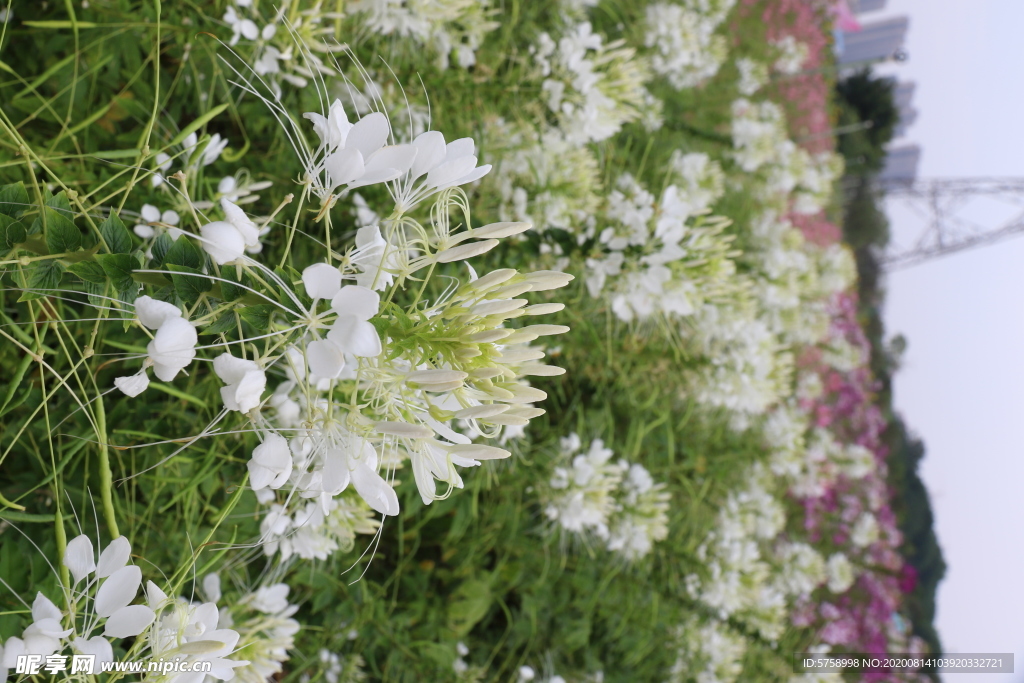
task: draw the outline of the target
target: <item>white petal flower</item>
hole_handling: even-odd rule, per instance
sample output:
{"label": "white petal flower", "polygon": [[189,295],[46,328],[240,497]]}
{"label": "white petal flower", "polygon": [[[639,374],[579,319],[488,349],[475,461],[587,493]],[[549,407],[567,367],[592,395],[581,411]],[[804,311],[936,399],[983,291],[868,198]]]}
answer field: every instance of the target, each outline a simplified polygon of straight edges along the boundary
{"label": "white petal flower", "polygon": [[128,605],[117,610],[106,620],[104,635],[116,638],[122,638],[138,636],[155,620],[155,611],[144,605]]}
{"label": "white petal flower", "polygon": [[96,614],[101,617],[109,617],[115,612],[128,605],[137,595],[142,579],[141,571],[138,566],[130,565],[117,570],[103,582],[96,594],[95,607]]}
{"label": "white petal flower", "polygon": [[72,639],[71,645],[74,651],[80,654],[91,655],[95,657],[98,664],[113,662],[113,653],[111,644],[104,636],[95,636],[89,639],[79,638]]}
{"label": "white petal flower", "polygon": [[231,224],[241,235],[246,246],[249,247],[255,247],[260,244],[259,240],[260,230],[255,224],[246,214],[244,210],[226,198],[222,198],[220,202],[226,217],[227,222]]}
{"label": "white petal flower", "polygon": [[94,550],[90,539],[84,534],[75,538],[67,544],[62,562],[70,571],[76,584],[96,569]]}
{"label": "white petal flower", "polygon": [[218,573],[210,573],[203,578],[202,585],[203,593],[208,601],[213,602],[219,602],[222,596],[221,587],[221,581]]}
{"label": "white petal flower", "polygon": [[154,362],[154,374],[163,381],[171,381],[179,371],[191,363],[196,353],[195,349],[198,339],[195,328],[187,321],[182,318],[170,318],[161,325],[154,338],[148,345],[147,350],[150,357]]}
{"label": "white petal flower", "polygon": [[261,401],[260,397],[266,386],[266,375],[257,365],[254,361],[237,358],[228,353],[224,353],[214,360],[214,369],[219,378],[228,385],[220,390],[226,409],[246,413],[259,405]]}
{"label": "white petal flower", "polygon": [[44,620],[50,620],[58,623],[62,620],[63,616],[62,612],[57,608],[55,604],[40,592],[38,592],[31,609],[32,617],[35,622],[40,622]]}
{"label": "white petal flower", "polygon": [[306,350],[306,354],[310,372],[322,378],[331,379],[338,378],[345,366],[344,352],[337,344],[328,340],[318,340],[308,343]]}
{"label": "white petal flower", "polygon": [[362,459],[352,459],[351,480],[357,491],[370,507],[382,514],[395,517],[399,512],[399,503],[396,492],[383,478]]}
{"label": "white petal flower", "polygon": [[136,315],[141,323],[146,327],[153,330],[159,329],[167,319],[174,317],[181,317],[182,313],[178,307],[172,304],[154,299],[146,295],[135,298],[134,305]]}
{"label": "white petal flower", "polygon": [[358,357],[376,357],[382,352],[382,344],[377,330],[371,323],[350,315],[339,315],[328,335],[328,341],[338,346],[340,350]]}
{"label": "white petal flower", "polygon": [[292,471],[293,464],[292,455],[286,439],[280,435],[271,433],[267,437],[265,441],[254,449],[251,459],[247,465],[250,475],[250,482],[253,489],[258,490],[268,487],[272,489],[278,489],[286,483]]}
{"label": "white petal flower", "polygon": [[308,296],[315,299],[330,299],[340,291],[342,278],[341,273],[337,268],[326,263],[318,263],[305,268],[302,273],[302,280]]}
{"label": "white petal flower", "polygon": [[380,302],[380,294],[370,289],[356,285],[349,285],[342,288],[332,297],[331,308],[339,314],[352,316],[360,320],[366,321],[378,314]]}
{"label": "white petal flower", "polygon": [[130,557],[131,545],[126,537],[120,536],[110,542],[100,555],[99,562],[96,571],[97,578],[105,578],[111,575],[116,571],[126,566]]}
{"label": "white petal flower", "polygon": [[240,258],[244,255],[246,244],[245,237],[231,223],[223,221],[215,221],[201,227],[202,245],[218,265],[224,265]]}

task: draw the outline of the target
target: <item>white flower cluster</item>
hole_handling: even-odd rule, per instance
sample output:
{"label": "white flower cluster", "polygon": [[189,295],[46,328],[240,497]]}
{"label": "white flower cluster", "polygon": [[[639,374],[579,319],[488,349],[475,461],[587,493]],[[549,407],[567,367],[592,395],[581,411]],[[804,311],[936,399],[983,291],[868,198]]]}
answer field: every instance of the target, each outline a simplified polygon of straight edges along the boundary
{"label": "white flower cluster", "polygon": [[794,75],[800,72],[809,55],[809,50],[807,45],[799,41],[792,35],[787,35],[771,44],[780,53],[774,64],[774,69],[780,73],[787,75]]}
{"label": "white flower cluster", "polygon": [[499,23],[493,20],[494,11],[487,0],[356,0],[347,5],[346,9],[357,16],[371,31],[383,35],[409,39],[419,45],[428,46],[436,51],[439,69],[448,69],[452,57],[460,68],[468,68],[476,64],[476,52],[484,42],[486,35],[498,27]]}
{"label": "white flower cluster", "polygon": [[68,610],[62,610],[39,591],[31,606],[32,623],[24,630],[21,637],[11,637],[0,648],[0,671],[15,668],[19,656],[35,654],[44,658],[63,652],[69,647],[77,654],[95,655],[97,663],[114,662],[111,640],[136,637],[144,633],[157,616],[151,606],[133,604],[143,580],[140,567],[129,564],[131,545],[124,536],[112,540],[97,558],[91,541],[87,535],[81,535],[68,542],[63,559],[63,566],[71,573],[71,581]]}
{"label": "white flower cluster", "polygon": [[750,58],[741,58],[736,61],[736,66],[739,73],[739,77],[737,88],[740,94],[745,97],[750,97],[760,90],[768,80],[768,69],[764,64]]}
{"label": "white flower cluster", "polygon": [[311,81],[337,75],[337,71],[325,62],[333,60],[332,55],[346,50],[334,40],[334,20],[340,18],[340,14],[325,10],[321,1],[300,10],[295,6],[299,0],[288,0],[272,5],[268,16],[261,13],[259,5],[251,0],[233,0],[233,4],[229,4],[221,20],[233,30],[228,46],[252,46],[251,67],[256,76],[270,88],[275,98],[281,98],[281,81],[297,88],[305,88]]}
{"label": "white flower cluster", "polygon": [[[294,637],[300,630],[300,623],[290,617],[298,610],[298,605],[288,603],[289,586],[283,582],[257,588],[233,602],[230,608],[221,608],[219,627],[232,629],[239,634],[235,650],[248,661],[234,670],[234,679],[243,683],[260,683],[272,679],[283,670],[283,663],[289,659],[289,651],[294,648]],[[211,604],[222,601],[220,578],[216,573],[205,576],[202,587],[204,595]]]}
{"label": "white flower cluster", "polygon": [[[679,156],[682,183],[667,186],[659,202],[629,174],[620,175],[616,189],[609,196],[603,218],[609,223],[596,237],[593,255],[586,260],[588,290],[592,297],[608,296],[614,314],[622,321],[645,320],[655,315],[682,317],[694,314],[703,303],[729,290],[734,270],[729,238],[721,234],[728,223],[722,219],[701,216],[721,191],[720,170],[703,155]],[[580,236],[581,242],[594,233],[593,228]]]}
{"label": "white flower cluster", "polygon": [[746,486],[728,496],[719,515],[714,531],[698,549],[698,556],[706,565],[708,574],[706,578],[692,574],[687,577],[687,588],[691,596],[715,611],[720,619],[739,619],[770,641],[777,641],[785,627],[786,595],[775,582],[771,564],[770,544],[784,528],[786,519],[784,509],[775,495],[770,471],[756,464],[748,473]]}
{"label": "white flower cluster", "polygon": [[649,554],[655,541],[665,540],[668,534],[669,495],[664,484],[655,483],[649,472],[641,465],[623,460],[611,461],[615,452],[605,447],[602,439],[594,439],[586,453],[580,453],[582,444],[578,435],[574,433],[560,441],[563,458],[572,458],[571,465],[556,467],[547,487],[545,515],[562,529],[578,536],[591,532],[609,548],[632,562]]}
{"label": "white flower cluster", "polygon": [[589,147],[569,141],[560,128],[552,127],[539,132],[532,127],[499,120],[488,122],[487,136],[498,158],[491,183],[496,185],[501,198],[499,213],[500,219],[530,222],[540,229],[559,228],[572,231],[597,209],[601,188],[597,159]]}
{"label": "white flower cluster", "polygon": [[792,355],[786,351],[751,302],[741,300],[737,302],[703,306],[693,317],[694,340],[698,349],[708,361],[697,373],[694,384],[694,396],[700,403],[717,408],[724,408],[742,415],[757,415],[765,412],[784,395],[792,372]]}
{"label": "white flower cluster", "polygon": [[651,64],[655,73],[665,77],[673,87],[680,90],[697,86],[716,74],[727,56],[727,45],[724,37],[715,33],[736,0],[719,0],[712,2],[693,0],[680,5],[661,2],[649,5],[646,11],[646,25],[645,44],[651,53]]}
{"label": "white flower cluster", "polygon": [[875,457],[870,450],[858,444],[845,444],[838,442],[829,430],[816,427],[809,435],[807,446],[799,460],[794,459],[791,468],[795,470],[792,476],[790,490],[799,497],[817,497],[822,495],[843,475],[851,479],[860,479],[874,472],[877,465]]}
{"label": "white flower cluster", "polygon": [[605,140],[619,131],[623,125],[641,117],[652,102],[644,86],[646,67],[621,40],[605,44],[602,35],[593,32],[590,22],[584,21],[573,26],[556,41],[547,33],[542,33],[531,50],[537,68],[543,78],[542,91],[548,107],[557,117],[559,129],[570,144],[578,145]]}
{"label": "white flower cluster", "polygon": [[[349,493],[331,498],[324,503],[312,501],[289,515],[282,504],[273,503],[261,522],[264,553],[269,556],[279,553],[282,560],[286,561],[293,556],[306,560],[317,559],[324,560],[336,552],[347,552],[352,549],[357,534],[374,535],[380,527],[380,521],[373,516],[373,511],[360,496]],[[274,499],[269,488],[256,492],[264,503]]]}
{"label": "white flower cluster", "polygon": [[731,129],[734,149],[733,155],[736,162],[746,173],[752,173],[771,162],[776,158],[778,143],[788,140],[785,127],[785,117],[783,111],[777,104],[768,101],[752,102],[744,98],[733,101]]}
{"label": "white flower cluster", "polygon": [[701,683],[731,683],[737,680],[742,671],[742,661],[746,652],[747,642],[745,638],[731,629],[727,624],[714,620],[701,621],[698,617],[694,617],[677,629],[676,635],[679,646],[677,658],[670,672],[669,681],[673,683],[682,683],[690,681]]}

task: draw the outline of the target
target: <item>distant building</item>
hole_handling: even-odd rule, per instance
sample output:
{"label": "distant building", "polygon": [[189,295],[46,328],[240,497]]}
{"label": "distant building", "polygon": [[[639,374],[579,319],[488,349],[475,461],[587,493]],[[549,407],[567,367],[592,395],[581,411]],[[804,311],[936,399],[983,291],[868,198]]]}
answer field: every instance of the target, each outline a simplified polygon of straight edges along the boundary
{"label": "distant building", "polygon": [[862,14],[868,12],[880,11],[885,8],[888,0],[849,0],[848,4],[851,11],[857,14]]}
{"label": "distant building", "polygon": [[916,178],[922,149],[917,145],[902,145],[904,146],[893,147],[888,150],[885,167],[879,177],[883,181],[894,181],[898,180],[911,181]]}
{"label": "distant building", "polygon": [[842,51],[839,57],[840,66],[854,66],[891,58],[902,49],[909,26],[909,18],[902,16],[865,24],[860,31],[844,32],[842,38]]}
{"label": "distant building", "polygon": [[894,102],[899,112],[899,121],[894,130],[894,137],[897,138],[905,136],[909,127],[915,122],[918,115],[918,110],[913,106],[912,99],[917,85],[913,81],[901,82],[897,83],[894,93]]}

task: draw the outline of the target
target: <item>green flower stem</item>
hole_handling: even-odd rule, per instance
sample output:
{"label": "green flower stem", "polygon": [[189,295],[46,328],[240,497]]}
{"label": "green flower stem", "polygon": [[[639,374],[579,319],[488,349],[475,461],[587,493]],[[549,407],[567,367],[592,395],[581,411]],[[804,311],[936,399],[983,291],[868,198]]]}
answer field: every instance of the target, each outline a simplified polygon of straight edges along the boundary
{"label": "green flower stem", "polygon": [[99,449],[100,483],[101,503],[105,520],[112,539],[120,536],[113,504],[113,498],[112,494],[113,482],[112,472],[110,467],[109,450],[106,427],[104,402],[102,398],[96,401],[96,432]]}

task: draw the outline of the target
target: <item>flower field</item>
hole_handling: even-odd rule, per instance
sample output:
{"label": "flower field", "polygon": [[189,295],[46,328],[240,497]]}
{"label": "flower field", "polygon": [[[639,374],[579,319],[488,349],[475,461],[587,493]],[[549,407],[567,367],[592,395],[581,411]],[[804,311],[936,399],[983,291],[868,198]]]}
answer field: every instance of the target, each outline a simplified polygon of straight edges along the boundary
{"label": "flower field", "polygon": [[[845,680],[840,674],[794,672],[794,653],[923,653],[904,604],[916,577],[903,555],[870,345],[859,318],[855,258],[839,237],[841,157],[834,151],[832,7],[816,0],[553,0],[208,0],[15,3],[0,12],[0,650],[0,672],[10,679],[137,680],[109,663],[160,660],[198,669],[145,673],[152,681],[697,681]],[[875,670],[858,681],[925,680],[925,675]],[[90,655],[94,671],[72,671],[75,655]]]}

